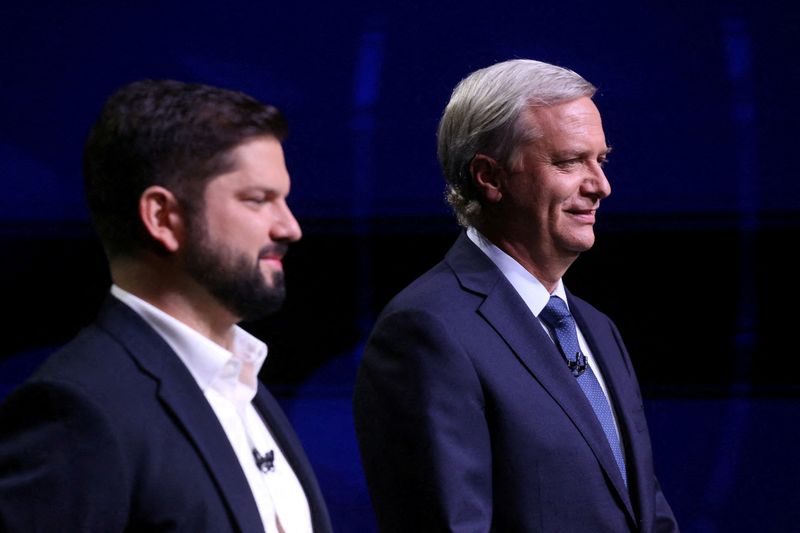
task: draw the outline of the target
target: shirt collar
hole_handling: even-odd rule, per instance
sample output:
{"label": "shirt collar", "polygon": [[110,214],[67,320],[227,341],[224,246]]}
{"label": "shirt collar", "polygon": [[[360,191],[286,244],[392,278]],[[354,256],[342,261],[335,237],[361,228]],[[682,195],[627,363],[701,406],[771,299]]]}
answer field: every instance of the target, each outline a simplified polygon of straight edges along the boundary
{"label": "shirt collar", "polygon": [[511,284],[524,301],[534,315],[538,316],[547,304],[551,296],[559,296],[565,303],[567,302],[566,293],[562,279],[559,279],[552,294],[547,291],[543,284],[517,261],[490,241],[475,228],[471,226],[467,229],[467,236],[476,246],[488,256]]}
{"label": "shirt collar", "polygon": [[112,285],[111,294],[130,307],[164,338],[188,369],[203,392],[212,385],[221,384],[224,388],[235,387],[237,381],[246,387],[254,397],[257,387],[257,376],[267,356],[268,350],[266,344],[236,325],[232,326],[233,350],[229,351],[182,322],[142,299],[116,285]]}

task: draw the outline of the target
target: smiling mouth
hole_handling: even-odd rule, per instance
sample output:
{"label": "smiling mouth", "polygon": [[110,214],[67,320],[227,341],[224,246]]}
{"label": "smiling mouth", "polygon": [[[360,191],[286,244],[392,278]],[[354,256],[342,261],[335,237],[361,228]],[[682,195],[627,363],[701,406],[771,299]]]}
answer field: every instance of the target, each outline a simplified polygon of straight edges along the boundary
{"label": "smiling mouth", "polygon": [[597,209],[593,208],[594,209],[577,209],[567,210],[566,213],[571,216],[580,220],[592,223],[595,221],[595,217]]}

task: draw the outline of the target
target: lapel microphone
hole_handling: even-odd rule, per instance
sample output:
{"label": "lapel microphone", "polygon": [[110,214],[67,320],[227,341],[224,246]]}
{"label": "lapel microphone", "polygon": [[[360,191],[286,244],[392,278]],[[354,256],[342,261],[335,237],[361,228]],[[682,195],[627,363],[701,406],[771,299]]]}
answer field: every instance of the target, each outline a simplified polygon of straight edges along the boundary
{"label": "lapel microphone", "polygon": [[577,377],[584,373],[587,367],[586,357],[579,351],[576,354],[576,358],[574,361],[567,359],[567,363],[569,368],[575,377]]}
{"label": "lapel microphone", "polygon": [[272,449],[263,455],[259,453],[257,449],[253,448],[252,452],[257,466],[262,473],[267,473],[275,470],[274,461],[274,452]]}

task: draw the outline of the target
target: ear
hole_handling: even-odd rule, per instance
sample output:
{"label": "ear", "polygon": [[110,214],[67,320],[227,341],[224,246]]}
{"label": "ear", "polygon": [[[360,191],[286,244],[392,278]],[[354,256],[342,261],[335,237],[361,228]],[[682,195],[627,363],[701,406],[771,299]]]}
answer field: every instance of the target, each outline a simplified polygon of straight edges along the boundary
{"label": "ear", "polygon": [[172,192],[162,186],[150,186],[142,193],[139,203],[139,215],[147,231],[154,240],[162,245],[166,251],[171,252],[177,251],[183,239],[184,231],[184,224],[182,212],[178,201]]}
{"label": "ear", "polygon": [[502,193],[503,183],[506,173],[494,158],[479,153],[475,155],[470,164],[470,171],[473,179],[478,189],[482,192],[484,197],[488,203],[498,203],[502,198]]}

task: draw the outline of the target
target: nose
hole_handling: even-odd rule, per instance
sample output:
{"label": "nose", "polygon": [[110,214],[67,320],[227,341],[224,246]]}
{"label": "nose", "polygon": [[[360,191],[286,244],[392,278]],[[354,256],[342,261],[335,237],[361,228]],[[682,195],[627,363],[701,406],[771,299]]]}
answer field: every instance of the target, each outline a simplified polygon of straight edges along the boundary
{"label": "nose", "polygon": [[286,202],[282,201],[276,207],[275,218],[270,230],[270,236],[273,241],[296,242],[302,237],[302,231],[300,226]]}
{"label": "nose", "polygon": [[608,197],[611,193],[611,188],[609,180],[608,180],[602,167],[599,163],[595,163],[589,172],[582,185],[582,189],[585,194],[594,196],[600,199]]}

